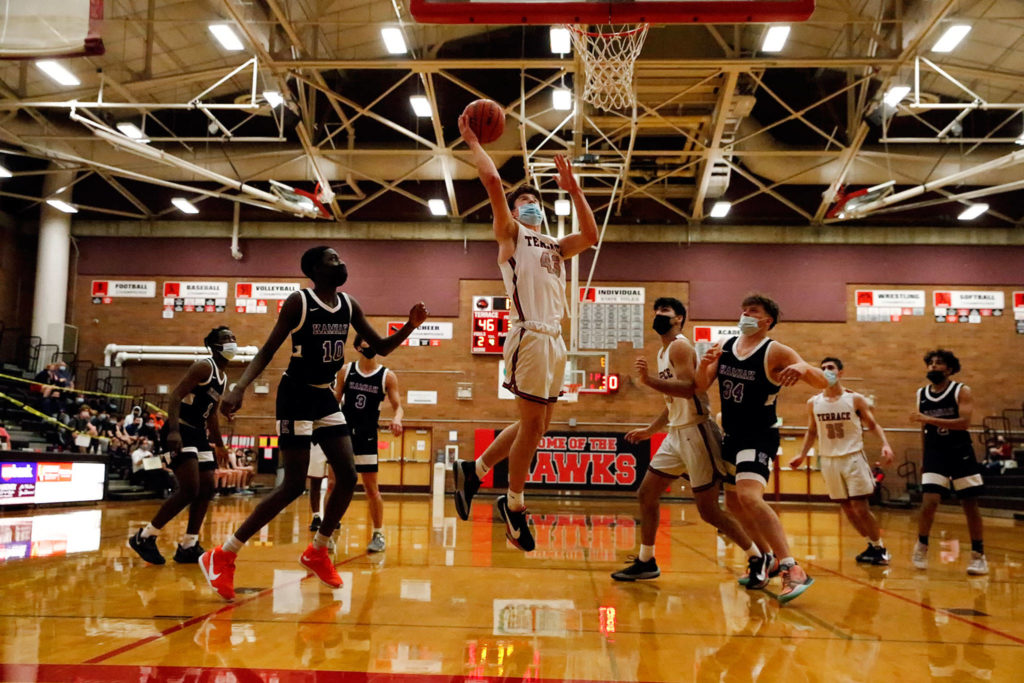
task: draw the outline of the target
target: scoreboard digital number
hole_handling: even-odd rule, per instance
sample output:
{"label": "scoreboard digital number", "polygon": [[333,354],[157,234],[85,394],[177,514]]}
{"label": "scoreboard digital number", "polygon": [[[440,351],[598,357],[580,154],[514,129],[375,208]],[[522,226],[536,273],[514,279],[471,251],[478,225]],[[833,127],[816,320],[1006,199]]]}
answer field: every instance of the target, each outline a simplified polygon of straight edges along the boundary
{"label": "scoreboard digital number", "polygon": [[503,346],[509,330],[509,311],[510,301],[506,296],[473,296],[471,350],[473,354],[502,354]]}

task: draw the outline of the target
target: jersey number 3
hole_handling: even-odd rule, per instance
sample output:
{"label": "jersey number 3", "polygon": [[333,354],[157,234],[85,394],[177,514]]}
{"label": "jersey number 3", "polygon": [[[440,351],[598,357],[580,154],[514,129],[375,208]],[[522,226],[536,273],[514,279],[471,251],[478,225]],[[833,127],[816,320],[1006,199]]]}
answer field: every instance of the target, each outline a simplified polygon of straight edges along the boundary
{"label": "jersey number 3", "polygon": [[323,360],[324,363],[329,363],[342,360],[344,356],[344,340],[338,340],[334,342],[328,341],[324,341],[322,345],[324,353]]}

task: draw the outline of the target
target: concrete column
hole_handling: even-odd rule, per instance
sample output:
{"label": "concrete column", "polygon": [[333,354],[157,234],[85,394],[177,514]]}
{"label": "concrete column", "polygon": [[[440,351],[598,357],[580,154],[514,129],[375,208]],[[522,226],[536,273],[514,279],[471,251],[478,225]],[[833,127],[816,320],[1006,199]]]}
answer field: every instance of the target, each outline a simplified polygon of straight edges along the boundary
{"label": "concrete column", "polygon": [[[43,344],[56,344],[63,350],[63,326],[66,320],[71,223],[71,216],[43,203],[40,208],[40,219],[33,308],[32,335],[40,337]],[[43,187],[43,197],[61,199],[70,202],[71,190],[58,191],[68,186],[74,179],[74,171],[61,171],[46,175]]]}

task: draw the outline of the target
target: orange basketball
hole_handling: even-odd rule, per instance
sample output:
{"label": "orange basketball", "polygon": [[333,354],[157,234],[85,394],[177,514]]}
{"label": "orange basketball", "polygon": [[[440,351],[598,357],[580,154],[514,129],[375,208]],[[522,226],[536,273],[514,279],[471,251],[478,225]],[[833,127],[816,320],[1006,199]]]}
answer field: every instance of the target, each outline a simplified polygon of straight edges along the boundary
{"label": "orange basketball", "polygon": [[463,112],[468,118],[468,124],[482,144],[493,142],[502,135],[504,128],[504,113],[502,107],[497,103],[488,99],[479,99],[470,103]]}

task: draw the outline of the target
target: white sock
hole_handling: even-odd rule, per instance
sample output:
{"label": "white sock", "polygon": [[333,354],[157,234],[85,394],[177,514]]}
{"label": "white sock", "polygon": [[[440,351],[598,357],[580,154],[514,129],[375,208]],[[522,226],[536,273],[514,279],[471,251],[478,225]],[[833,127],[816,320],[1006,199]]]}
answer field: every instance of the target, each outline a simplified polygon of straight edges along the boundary
{"label": "white sock", "polygon": [[245,543],[237,539],[232,533],[222,545],[222,549],[225,551],[237,554],[241,550]]}
{"label": "white sock", "polygon": [[747,557],[760,557],[761,553],[756,543],[752,542],[751,546],[745,550]]}
{"label": "white sock", "polygon": [[877,538],[879,539],[873,540],[869,539],[869,542],[872,547],[884,547],[884,543],[883,545],[881,538]]}
{"label": "white sock", "polygon": [[641,544],[640,547],[638,558],[641,562],[645,562],[649,561],[654,558],[654,552],[655,548],[654,545],[649,545]]}
{"label": "white sock", "polygon": [[482,458],[478,458],[475,462],[475,471],[479,479],[483,479],[490,470],[491,468],[487,466],[484,462]]}
{"label": "white sock", "polygon": [[330,540],[330,536],[326,536],[318,531],[315,535],[313,539],[313,546],[318,549],[327,547]]}
{"label": "white sock", "polygon": [[513,492],[510,488],[507,493],[507,500],[509,509],[515,511],[523,510],[525,507],[524,492]]}
{"label": "white sock", "polygon": [[780,567],[784,569],[794,566],[797,564],[795,560],[792,556],[788,556],[780,559]]}
{"label": "white sock", "polygon": [[142,530],[139,536],[144,539],[153,536],[158,536],[161,530],[157,528],[151,524],[147,524]]}
{"label": "white sock", "polygon": [[383,526],[378,528],[373,528],[372,532],[375,534],[379,533],[383,535]]}
{"label": "white sock", "polygon": [[196,545],[198,541],[198,534],[184,534],[179,544],[183,549],[187,549],[192,547]]}

